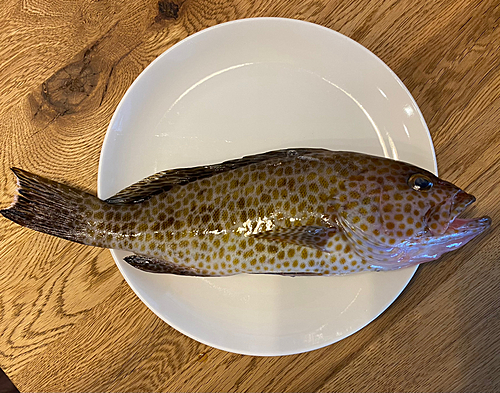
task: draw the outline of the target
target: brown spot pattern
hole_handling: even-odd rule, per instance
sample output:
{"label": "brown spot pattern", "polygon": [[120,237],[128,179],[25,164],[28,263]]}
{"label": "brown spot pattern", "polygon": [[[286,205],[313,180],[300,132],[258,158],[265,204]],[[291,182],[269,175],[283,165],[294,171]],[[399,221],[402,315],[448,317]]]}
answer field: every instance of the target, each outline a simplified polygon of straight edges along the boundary
{"label": "brown spot pattern", "polygon": [[[118,248],[180,264],[198,273],[215,276],[255,272],[287,273],[342,274],[372,269],[370,260],[386,257],[367,244],[384,245],[392,249],[412,237],[420,234],[428,227],[436,231],[446,229],[450,216],[450,206],[443,206],[449,195],[445,188],[426,192],[415,191],[406,185],[407,177],[415,171],[415,167],[390,160],[346,152],[340,153],[313,149],[305,153],[256,162],[182,185],[178,185],[139,204],[111,205],[84,200],[86,208],[83,213],[89,220],[88,243],[99,246]],[[305,233],[309,228],[328,228],[323,234]],[[277,232],[278,236],[261,236],[273,231]],[[289,234],[280,238],[280,232]]]}

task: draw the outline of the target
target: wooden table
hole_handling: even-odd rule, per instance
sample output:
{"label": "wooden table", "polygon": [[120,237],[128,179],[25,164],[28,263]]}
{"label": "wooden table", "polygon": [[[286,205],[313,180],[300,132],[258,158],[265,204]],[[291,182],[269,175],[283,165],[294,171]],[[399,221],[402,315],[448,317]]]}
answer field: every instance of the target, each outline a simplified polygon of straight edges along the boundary
{"label": "wooden table", "polygon": [[265,16],[296,18],[321,24],[349,36],[375,53],[395,71],[414,96],[429,126],[436,149],[440,175],[474,194],[479,200],[467,216],[491,215],[493,227],[487,234],[453,254],[421,267],[401,297],[377,320],[349,338],[322,349],[300,355],[264,358],[232,354],[192,341],[160,320],[140,301],[124,281],[108,251],[75,244],[31,231],[0,218],[0,366],[21,391],[219,391],[383,392],[396,391],[434,392],[443,391],[480,392],[500,391],[499,297],[500,267],[500,6],[498,0],[411,1],[319,0],[231,1],[84,0],[76,1],[4,0],[0,12],[0,209],[8,206],[16,189],[9,167],[15,165],[95,192],[100,150],[108,123],[123,94],[140,72],[163,51],[191,34],[218,23],[241,18]]}

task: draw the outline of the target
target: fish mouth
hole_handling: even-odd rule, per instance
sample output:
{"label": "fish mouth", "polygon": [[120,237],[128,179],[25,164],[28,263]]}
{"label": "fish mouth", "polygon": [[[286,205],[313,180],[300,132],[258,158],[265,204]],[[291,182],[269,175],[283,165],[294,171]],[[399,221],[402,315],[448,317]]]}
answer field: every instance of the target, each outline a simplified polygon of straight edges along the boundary
{"label": "fish mouth", "polygon": [[458,217],[465,212],[468,207],[476,201],[476,198],[472,195],[467,193],[460,189],[453,197],[451,203],[447,208],[449,208],[449,214],[450,220],[447,227],[437,231],[427,227],[428,232],[433,236],[439,237],[441,235],[447,236],[451,234],[461,234],[459,233],[470,235],[474,234],[474,237],[481,233],[490,227],[492,219],[486,216],[477,218],[468,219]]}

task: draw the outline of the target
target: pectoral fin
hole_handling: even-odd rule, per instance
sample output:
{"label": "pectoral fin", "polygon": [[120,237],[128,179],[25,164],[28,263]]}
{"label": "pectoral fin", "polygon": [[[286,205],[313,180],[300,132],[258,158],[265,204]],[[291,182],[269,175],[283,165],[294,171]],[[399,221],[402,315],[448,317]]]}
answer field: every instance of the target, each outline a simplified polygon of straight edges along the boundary
{"label": "pectoral fin", "polygon": [[327,246],[330,238],[338,232],[338,229],[334,227],[306,226],[299,226],[301,227],[285,228],[278,228],[251,236],[262,239],[278,241],[286,243],[290,243],[311,248],[319,249],[319,250],[327,252],[328,250]]}

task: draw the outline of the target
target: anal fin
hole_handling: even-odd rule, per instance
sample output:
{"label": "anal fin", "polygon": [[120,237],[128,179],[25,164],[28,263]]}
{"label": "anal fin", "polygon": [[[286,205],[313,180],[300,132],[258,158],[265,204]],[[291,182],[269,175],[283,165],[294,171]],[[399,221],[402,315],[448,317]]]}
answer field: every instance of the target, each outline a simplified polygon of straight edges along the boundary
{"label": "anal fin", "polygon": [[208,277],[208,275],[202,274],[194,269],[178,265],[174,263],[160,259],[139,255],[134,254],[126,257],[124,259],[127,263],[134,267],[143,271],[153,273],[172,274],[176,275],[189,276]]}

